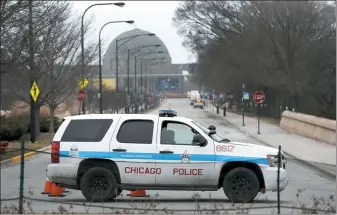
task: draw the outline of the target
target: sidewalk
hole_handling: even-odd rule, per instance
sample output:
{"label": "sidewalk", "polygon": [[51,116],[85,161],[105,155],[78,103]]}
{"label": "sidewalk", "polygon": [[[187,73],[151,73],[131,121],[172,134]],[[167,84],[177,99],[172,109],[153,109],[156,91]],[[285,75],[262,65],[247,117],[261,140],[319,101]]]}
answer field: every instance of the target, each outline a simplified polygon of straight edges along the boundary
{"label": "sidewalk", "polygon": [[[336,174],[336,146],[301,136],[296,134],[292,134],[284,130],[277,126],[264,122],[260,120],[260,134],[257,134],[258,130],[258,123],[257,119],[245,116],[244,120],[245,122],[245,126],[242,126],[242,115],[237,114],[233,113],[227,111],[225,118],[223,115],[223,111],[221,108],[218,116],[221,117],[229,123],[243,131],[247,134],[270,146],[277,148],[281,146],[282,151],[294,157],[309,163],[312,165],[316,165],[321,166],[316,168],[322,168],[322,167],[331,173]],[[216,109],[214,106],[212,107],[206,105],[205,110],[211,113],[216,114]]]}

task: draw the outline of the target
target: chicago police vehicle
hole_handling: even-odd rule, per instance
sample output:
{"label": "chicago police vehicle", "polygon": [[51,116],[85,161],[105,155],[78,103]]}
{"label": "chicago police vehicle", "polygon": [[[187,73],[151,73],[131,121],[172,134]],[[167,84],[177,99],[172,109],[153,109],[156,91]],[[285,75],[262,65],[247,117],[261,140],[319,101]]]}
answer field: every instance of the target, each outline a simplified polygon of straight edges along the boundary
{"label": "chicago police vehicle", "polygon": [[288,182],[284,157],[282,152],[278,161],[278,150],[270,147],[238,142],[232,142],[219,136],[214,125],[207,127],[191,119],[177,116],[176,112],[172,110],[161,110],[158,115],[140,114],[98,114],[82,115],[66,117],[54,137],[52,144],[51,164],[47,166],[47,176],[50,181],[67,188],[80,190],[86,199],[90,201],[107,201],[116,197],[124,190],[146,189],[151,190],[183,190],[216,191],[222,187],[225,194],[231,201],[243,203],[253,201],[259,192],[272,191],[277,191],[277,170],[278,162],[280,163],[280,191],[284,189]]}

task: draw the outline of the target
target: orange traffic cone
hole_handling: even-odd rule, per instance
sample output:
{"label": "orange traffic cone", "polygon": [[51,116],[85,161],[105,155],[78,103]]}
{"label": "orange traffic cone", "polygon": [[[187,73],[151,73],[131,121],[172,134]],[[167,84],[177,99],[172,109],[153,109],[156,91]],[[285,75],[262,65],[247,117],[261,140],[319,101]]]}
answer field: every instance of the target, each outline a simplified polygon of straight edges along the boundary
{"label": "orange traffic cone", "polygon": [[50,194],[51,192],[52,186],[52,182],[48,180],[48,179],[47,177],[45,184],[44,192],[40,193],[43,194]]}
{"label": "orange traffic cone", "polygon": [[65,195],[63,194],[65,190],[65,188],[64,187],[60,187],[58,186],[54,183],[52,183],[51,189],[51,193],[47,196],[52,197],[64,197]]}
{"label": "orange traffic cone", "polygon": [[129,195],[128,193],[127,196],[134,197],[148,197],[151,195],[146,195],[146,191],[144,190],[133,190],[135,191],[131,191]]}

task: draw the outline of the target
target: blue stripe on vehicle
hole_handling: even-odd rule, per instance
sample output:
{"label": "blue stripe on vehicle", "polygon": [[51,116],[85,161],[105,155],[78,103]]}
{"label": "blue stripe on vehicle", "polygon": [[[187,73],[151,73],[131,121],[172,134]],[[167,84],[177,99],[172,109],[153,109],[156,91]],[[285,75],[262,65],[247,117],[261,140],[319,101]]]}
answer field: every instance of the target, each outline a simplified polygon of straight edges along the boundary
{"label": "blue stripe on vehicle", "polygon": [[[181,154],[168,154],[146,153],[137,153],[121,152],[123,153],[117,152],[106,152],[84,151],[79,151],[79,158],[99,158],[122,159],[126,159],[157,160],[165,160],[170,161],[181,160]],[[190,154],[190,161],[199,161],[222,162],[243,161],[250,162],[258,164],[269,165],[267,158],[255,157],[234,156],[224,155],[200,154]],[[60,154],[61,157],[69,157],[69,151],[61,151]]]}

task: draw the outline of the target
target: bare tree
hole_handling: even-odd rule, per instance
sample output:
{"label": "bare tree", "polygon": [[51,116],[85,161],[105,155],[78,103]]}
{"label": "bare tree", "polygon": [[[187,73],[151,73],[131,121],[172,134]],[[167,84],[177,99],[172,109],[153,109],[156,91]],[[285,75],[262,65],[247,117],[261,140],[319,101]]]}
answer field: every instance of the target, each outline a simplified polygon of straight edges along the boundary
{"label": "bare tree", "polygon": [[[28,44],[24,42],[24,47],[20,57],[22,60],[20,65],[16,67],[16,71],[13,71],[5,76],[7,85],[16,96],[22,101],[29,103],[30,96],[29,93],[29,75],[33,75],[37,83],[40,90],[40,94],[36,102],[37,111],[36,112],[36,120],[39,121],[40,107],[45,104],[49,105],[51,112],[51,117],[53,117],[55,108],[69,97],[70,94],[73,93],[77,86],[77,78],[80,77],[78,67],[80,60],[79,50],[80,44],[80,28],[79,21],[72,20],[71,13],[71,7],[70,2],[48,1],[34,13],[37,18],[34,21],[35,29],[40,29],[39,31],[35,31],[34,40],[35,61],[35,65],[32,71],[28,72],[30,68],[27,67],[28,51]],[[90,47],[85,54],[87,64],[91,63],[97,52],[97,45]],[[48,10],[48,16],[42,16],[47,8]],[[39,123],[37,123],[36,131],[39,132]],[[86,24],[85,32],[87,31],[89,24]],[[43,23],[44,28],[41,29],[41,23]]]}
{"label": "bare tree", "polygon": [[[281,97],[298,110],[306,113],[329,116],[335,113],[335,67],[335,25],[336,19],[334,14],[335,4],[327,4],[322,2],[304,1],[267,1],[235,2],[213,1],[208,2],[195,1],[191,2],[183,2],[176,11],[173,21],[178,28],[178,32],[186,38],[184,44],[190,48],[198,59],[196,70],[200,81],[219,92],[228,90],[241,98],[241,83],[246,83],[252,90],[256,90],[259,83],[269,93],[274,92],[275,97]],[[280,101],[271,101],[274,107],[279,107]],[[310,100],[310,104],[306,103]]]}

